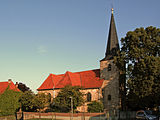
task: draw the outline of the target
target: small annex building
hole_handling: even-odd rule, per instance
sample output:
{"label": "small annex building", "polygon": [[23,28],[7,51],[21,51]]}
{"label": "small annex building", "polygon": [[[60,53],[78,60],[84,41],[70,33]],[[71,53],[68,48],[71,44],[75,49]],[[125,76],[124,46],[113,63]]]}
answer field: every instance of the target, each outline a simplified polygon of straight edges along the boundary
{"label": "small annex building", "polygon": [[94,69],[96,70],[91,70],[79,72],[75,72],[73,73],[68,71],[64,74],[57,75],[53,74],[50,74],[40,87],[36,90],[38,90],[38,93],[48,93],[55,98],[58,94],[61,88],[62,88],[68,85],[73,86],[78,86],[82,88],[81,92],[84,94],[84,98],[85,98],[87,102],[85,103],[85,107],[78,107],[77,110],[82,112],[83,111],[87,112],[87,104],[92,101],[96,101],[101,99],[99,98],[102,98],[101,87],[103,83],[104,80],[102,79],[100,79],[100,69]]}
{"label": "small annex building", "polygon": [[6,89],[8,88],[9,90],[20,91],[14,83],[13,83],[11,79],[10,79],[6,82],[0,82],[0,94],[3,94]]}

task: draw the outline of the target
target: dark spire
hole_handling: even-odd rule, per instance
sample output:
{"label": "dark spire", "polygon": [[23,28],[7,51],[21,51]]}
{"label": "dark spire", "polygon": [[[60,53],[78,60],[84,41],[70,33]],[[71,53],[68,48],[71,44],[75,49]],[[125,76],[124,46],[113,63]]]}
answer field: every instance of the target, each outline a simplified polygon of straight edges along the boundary
{"label": "dark spire", "polygon": [[119,46],[117,34],[116,29],[114,18],[113,12],[113,8],[112,7],[112,12],[111,17],[110,26],[108,38],[107,47],[105,55],[105,58],[101,60],[108,60],[113,59],[113,57],[117,55],[117,51],[120,49]]}

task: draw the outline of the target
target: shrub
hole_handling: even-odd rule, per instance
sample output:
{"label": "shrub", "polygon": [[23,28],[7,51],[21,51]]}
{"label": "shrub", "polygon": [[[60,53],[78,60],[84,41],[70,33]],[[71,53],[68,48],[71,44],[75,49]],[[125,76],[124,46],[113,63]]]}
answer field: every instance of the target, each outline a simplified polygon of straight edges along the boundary
{"label": "shrub", "polygon": [[103,112],[103,103],[102,102],[94,101],[89,104],[88,105],[88,112],[94,113],[99,112]]}
{"label": "shrub", "polygon": [[0,116],[4,116],[16,114],[14,113],[20,108],[19,97],[21,96],[21,92],[14,91],[12,90],[6,89],[4,93],[0,95]]}

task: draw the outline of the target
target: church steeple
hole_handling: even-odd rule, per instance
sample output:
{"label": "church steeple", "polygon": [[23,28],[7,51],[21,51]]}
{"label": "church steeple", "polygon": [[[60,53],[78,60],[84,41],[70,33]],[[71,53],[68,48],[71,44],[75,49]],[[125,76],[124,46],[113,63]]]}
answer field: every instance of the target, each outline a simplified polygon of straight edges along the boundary
{"label": "church steeple", "polygon": [[118,39],[116,29],[115,23],[114,19],[113,8],[112,9],[111,18],[109,32],[107,46],[105,56],[100,62],[100,79],[104,79],[104,81],[102,86],[103,96],[104,110],[107,114],[109,111],[109,116],[114,116],[116,115],[111,113],[118,113],[119,110],[124,108],[125,106],[125,82],[126,84],[125,80],[122,79],[126,76],[122,74],[115,63],[113,58],[115,57],[113,56],[117,56],[117,53],[120,48],[119,47]]}
{"label": "church steeple", "polygon": [[119,48],[119,44],[116,30],[115,21],[114,22],[113,8],[112,9],[111,18],[109,32],[108,38],[107,47],[105,55],[105,58],[101,60],[109,60],[113,59],[113,57],[117,55],[117,51],[121,48]]}

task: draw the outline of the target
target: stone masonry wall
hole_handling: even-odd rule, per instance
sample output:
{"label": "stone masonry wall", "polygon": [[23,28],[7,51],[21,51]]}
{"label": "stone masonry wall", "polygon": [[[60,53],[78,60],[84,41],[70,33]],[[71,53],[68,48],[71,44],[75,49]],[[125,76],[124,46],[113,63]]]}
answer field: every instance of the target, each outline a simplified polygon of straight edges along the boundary
{"label": "stone masonry wall", "polygon": [[[104,107],[106,111],[113,111],[118,109],[119,107],[119,101],[120,103],[119,94],[119,71],[118,69],[113,62],[113,60],[109,60],[107,61],[101,61],[100,66],[100,75],[101,79],[104,79],[104,82],[102,86],[103,95]],[[109,67],[110,65],[110,69]]]}
{"label": "stone masonry wall", "polygon": [[[86,101],[85,104],[77,108],[78,111],[81,112],[87,112],[87,104],[91,102],[87,102],[87,93],[91,93],[91,101],[96,101],[100,99],[101,97],[102,99],[102,93],[101,95],[100,89],[96,88],[92,88],[94,89],[84,89],[79,91],[82,92],[84,95],[84,100]],[[60,91],[60,89],[55,89],[54,91],[52,90],[48,90],[38,91],[38,93],[44,93],[49,94],[54,98],[57,96]]]}
{"label": "stone masonry wall", "polygon": [[56,89],[52,90],[48,90],[38,91],[38,93],[42,93],[49,94],[54,98],[57,96],[60,91],[60,89]]}
{"label": "stone masonry wall", "polygon": [[87,108],[87,104],[91,103],[92,102],[87,102],[87,93],[91,93],[91,101],[98,101],[102,96],[101,91],[100,93],[100,89],[96,88],[98,89],[88,89],[80,90],[84,95],[84,100],[86,101],[85,104],[77,108],[78,111],[83,112],[87,112],[88,106]]}

